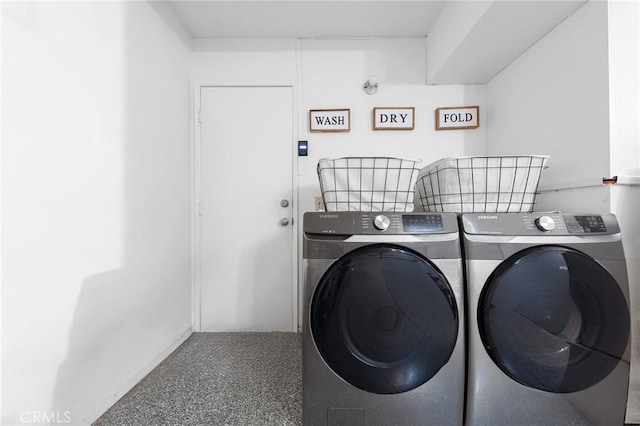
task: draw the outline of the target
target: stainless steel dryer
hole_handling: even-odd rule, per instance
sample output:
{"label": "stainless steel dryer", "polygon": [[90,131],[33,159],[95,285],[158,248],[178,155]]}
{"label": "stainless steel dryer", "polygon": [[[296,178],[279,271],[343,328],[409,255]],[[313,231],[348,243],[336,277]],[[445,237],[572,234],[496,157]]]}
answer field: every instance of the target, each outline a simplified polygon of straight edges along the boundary
{"label": "stainless steel dryer", "polygon": [[461,425],[464,401],[463,279],[457,219],[454,214],[333,212],[329,213],[306,213],[304,217],[304,273],[305,277],[303,343],[303,417],[305,425]]}
{"label": "stainless steel dryer", "polygon": [[629,376],[630,354],[629,334],[630,326],[627,272],[618,223],[612,214],[463,214],[461,220],[466,269],[469,324],[468,335],[468,385],[466,425],[623,425]]}

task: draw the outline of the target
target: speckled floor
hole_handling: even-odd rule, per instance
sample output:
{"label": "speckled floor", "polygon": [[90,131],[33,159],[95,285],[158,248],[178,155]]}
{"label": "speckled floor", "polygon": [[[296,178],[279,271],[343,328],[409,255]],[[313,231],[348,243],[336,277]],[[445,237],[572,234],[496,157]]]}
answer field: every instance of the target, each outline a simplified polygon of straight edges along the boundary
{"label": "speckled floor", "polygon": [[296,333],[273,332],[269,333],[195,333],[148,375],[95,422],[93,426],[132,425],[141,426],[184,425],[302,425],[302,343],[301,335]]}

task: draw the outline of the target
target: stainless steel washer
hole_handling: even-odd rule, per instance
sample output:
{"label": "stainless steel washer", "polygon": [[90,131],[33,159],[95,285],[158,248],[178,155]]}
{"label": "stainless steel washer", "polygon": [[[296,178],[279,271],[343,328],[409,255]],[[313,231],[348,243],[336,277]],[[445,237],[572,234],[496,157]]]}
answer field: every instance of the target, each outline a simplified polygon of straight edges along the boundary
{"label": "stainless steel washer", "polygon": [[457,219],[454,214],[333,212],[329,213],[306,213],[304,217],[304,271],[305,279],[303,341],[303,417],[305,425],[462,425],[464,394],[463,278]]}
{"label": "stainless steel washer", "polygon": [[464,255],[466,264],[469,323],[468,336],[468,373],[466,425],[623,425],[624,420],[630,361],[629,330],[630,326],[627,272],[618,223],[612,214],[506,214],[465,214],[461,216]]}

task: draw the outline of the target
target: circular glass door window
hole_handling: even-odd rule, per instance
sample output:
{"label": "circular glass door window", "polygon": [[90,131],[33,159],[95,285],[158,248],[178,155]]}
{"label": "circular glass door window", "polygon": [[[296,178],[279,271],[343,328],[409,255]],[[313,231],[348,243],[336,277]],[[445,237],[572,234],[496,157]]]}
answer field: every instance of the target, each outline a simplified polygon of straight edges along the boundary
{"label": "circular glass door window", "polygon": [[405,392],[420,386],[434,376],[449,359],[455,345],[458,329],[458,314],[454,294],[444,275],[427,259],[408,249],[391,245],[370,245],[352,251],[335,262],[322,277],[313,295],[310,311],[311,332],[320,354],[334,372],[352,385],[369,392],[380,394],[392,394]]}
{"label": "circular glass door window", "polygon": [[553,393],[566,393],[584,390],[603,380],[616,366],[625,352],[629,335],[630,321],[626,300],[616,281],[598,262],[581,252],[568,248],[553,246],[538,246],[518,253],[503,262],[489,278],[481,294],[478,307],[479,332],[486,350],[493,360],[508,376],[526,386]]}

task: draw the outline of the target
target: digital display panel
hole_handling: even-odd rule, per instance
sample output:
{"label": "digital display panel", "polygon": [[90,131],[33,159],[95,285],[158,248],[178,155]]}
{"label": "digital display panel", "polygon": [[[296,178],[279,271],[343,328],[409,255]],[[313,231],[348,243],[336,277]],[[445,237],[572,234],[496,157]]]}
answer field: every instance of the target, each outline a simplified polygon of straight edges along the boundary
{"label": "digital display panel", "polygon": [[566,218],[565,222],[567,229],[570,233],[588,233],[607,232],[602,216],[574,216],[571,218]]}
{"label": "digital display panel", "polygon": [[440,232],[444,230],[441,215],[402,215],[403,225],[403,230],[408,233],[435,232]]}

